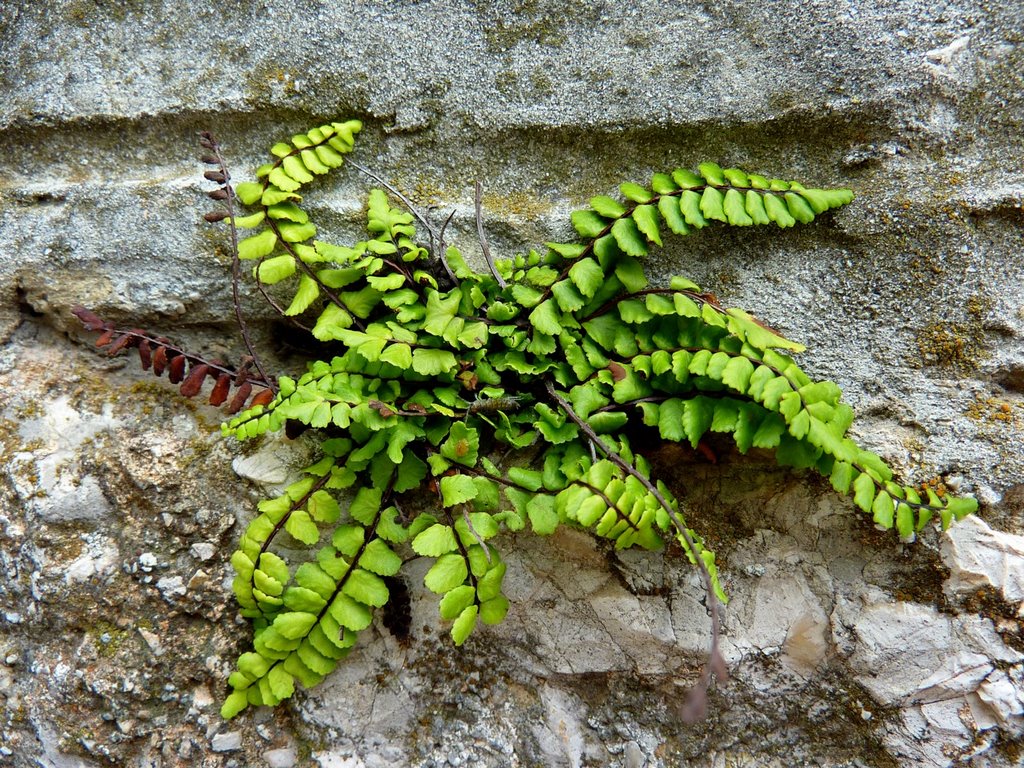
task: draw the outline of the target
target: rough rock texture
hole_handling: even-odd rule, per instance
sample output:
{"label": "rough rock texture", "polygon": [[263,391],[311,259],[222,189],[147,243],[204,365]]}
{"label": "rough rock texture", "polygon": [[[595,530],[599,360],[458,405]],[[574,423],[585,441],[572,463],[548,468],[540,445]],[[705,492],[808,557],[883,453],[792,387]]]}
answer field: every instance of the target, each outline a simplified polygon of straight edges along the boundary
{"label": "rough rock texture", "polygon": [[[776,766],[1017,765],[1024,753],[1024,643],[1021,638],[1024,560],[1024,175],[1024,10],[1016,0],[928,2],[629,3],[501,2],[159,3],[25,0],[0,6],[0,449],[0,598],[0,762],[20,766],[508,766]],[[699,666],[707,625],[694,572],[677,561],[650,554],[613,553],[577,532],[508,542],[510,617],[454,652],[411,563],[411,633],[405,644],[378,625],[325,684],[285,706],[225,723],[216,715],[226,672],[249,637],[228,596],[226,556],[266,485],[283,482],[306,447],[275,440],[250,448],[221,441],[214,409],[191,404],[135,370],[95,357],[69,319],[73,303],[169,332],[192,347],[232,355],[227,260],[220,234],[197,221],[207,208],[193,138],[200,127],[218,132],[239,171],[254,166],[272,140],[329,118],[352,116],[367,123],[355,155],[423,205],[456,210],[454,237],[472,255],[472,181],[484,180],[487,232],[499,253],[567,235],[567,211],[622,180],[708,159],[857,190],[855,204],[806,228],[786,232],[709,230],[656,254],[652,273],[686,273],[733,305],[748,307],[808,346],[804,367],[841,385],[859,414],[858,435],[910,479],[975,493],[983,501],[982,518],[906,547],[876,531],[820,480],[776,469],[769,456],[706,461],[669,448],[653,459],[694,506],[694,522],[718,549],[729,591],[725,648],[734,679],[715,690],[706,723],[681,725],[677,706]],[[367,182],[349,170],[307,201],[325,229],[352,234]],[[283,349],[267,324],[256,328],[262,344]]]}

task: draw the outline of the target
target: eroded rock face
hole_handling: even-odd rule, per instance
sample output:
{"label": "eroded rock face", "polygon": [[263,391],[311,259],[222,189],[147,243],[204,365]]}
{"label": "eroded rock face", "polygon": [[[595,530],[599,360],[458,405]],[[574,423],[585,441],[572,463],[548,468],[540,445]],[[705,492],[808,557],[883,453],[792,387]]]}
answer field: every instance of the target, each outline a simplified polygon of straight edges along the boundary
{"label": "eroded rock face", "polygon": [[951,576],[946,585],[947,592],[954,598],[963,598],[978,590],[989,589],[1008,605],[1024,607],[1024,536],[992,529],[983,519],[972,517],[948,533],[943,542],[942,551],[943,560],[951,570]]}
{"label": "eroded rock face", "polygon": [[[77,2],[19,4],[2,12],[0,250],[0,598],[0,755],[15,766],[236,766],[551,765],[566,766],[1017,765],[1024,715],[1021,627],[1024,514],[1024,283],[1021,10],[1018,3],[717,3],[708,9],[653,3],[391,3],[114,6]],[[859,413],[858,435],[908,479],[976,493],[983,516],[908,546],[874,530],[824,482],[776,468],[770,456],[721,455],[718,466],[671,445],[650,458],[692,508],[690,520],[717,549],[730,595],[723,645],[733,679],[713,692],[708,722],[685,727],[678,707],[699,669],[708,623],[695,573],[676,556],[610,551],[581,533],[507,537],[509,619],[454,651],[421,580],[428,563],[408,563],[409,638],[399,640],[378,621],[335,675],[288,705],[224,723],[217,714],[227,672],[250,638],[230,599],[228,554],[258,500],[311,455],[303,441],[241,445],[219,438],[216,410],[189,403],[158,381],[94,355],[69,320],[74,303],[174,335],[188,346],[235,357],[227,260],[220,232],[199,222],[208,207],[193,140],[196,129],[218,132],[241,179],[274,140],[325,119],[352,116],[367,124],[354,155],[423,205],[456,210],[450,235],[471,258],[477,250],[471,182],[484,180],[485,226],[498,254],[568,236],[567,211],[624,180],[708,159],[856,190],[855,204],[798,231],[705,231],[653,255],[648,268],[657,280],[681,272],[807,344],[806,370],[839,383]],[[368,180],[345,171],[306,199],[311,213],[331,236],[355,238]],[[268,310],[253,312],[257,343],[278,349]],[[284,371],[302,364],[293,357],[274,361]]]}

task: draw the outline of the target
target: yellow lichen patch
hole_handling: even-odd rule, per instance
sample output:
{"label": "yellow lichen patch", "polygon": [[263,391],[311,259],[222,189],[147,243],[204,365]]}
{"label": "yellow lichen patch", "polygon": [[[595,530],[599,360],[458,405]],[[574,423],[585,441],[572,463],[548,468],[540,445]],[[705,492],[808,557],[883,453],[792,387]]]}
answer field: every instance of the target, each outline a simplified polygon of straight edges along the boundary
{"label": "yellow lichen patch", "polygon": [[518,216],[531,220],[535,220],[547,213],[553,208],[553,202],[522,192],[485,193],[482,198],[483,205],[488,211],[506,216]]}
{"label": "yellow lichen patch", "polygon": [[921,362],[926,365],[935,365],[951,369],[958,374],[968,373],[977,369],[979,362],[989,355],[985,342],[985,322],[992,306],[992,300],[988,296],[976,294],[968,298],[965,305],[967,319],[955,321],[942,320],[931,323],[920,330],[917,335],[917,343]]}
{"label": "yellow lichen patch", "polygon": [[945,322],[935,322],[924,327],[917,335],[917,343],[921,362],[926,365],[936,365],[951,369],[960,375],[977,369],[979,363],[988,353],[983,344],[983,332],[980,324],[973,323]]}
{"label": "yellow lichen patch", "polygon": [[21,404],[15,410],[16,416],[21,420],[27,420],[41,417],[43,414],[43,408],[37,400],[32,400]]}
{"label": "yellow lichen patch", "polygon": [[968,407],[966,414],[970,419],[988,424],[1019,426],[1024,418],[1024,403],[1011,401],[1001,398],[978,393],[974,402]]}
{"label": "yellow lichen patch", "polygon": [[929,489],[935,493],[940,498],[945,498],[948,492],[944,480],[941,476],[936,475],[921,483],[918,487],[922,493],[926,493]]}
{"label": "yellow lichen patch", "polygon": [[993,304],[992,299],[987,296],[975,295],[969,298],[967,304],[967,309],[970,315],[975,318],[980,322],[987,314],[990,310]]}
{"label": "yellow lichen patch", "polygon": [[[421,206],[428,207],[442,204],[450,198],[451,192],[435,182],[426,179],[422,179],[415,182],[412,186],[411,194],[408,195],[414,203]],[[403,185],[399,185],[400,190]]]}
{"label": "yellow lichen patch", "polygon": [[934,254],[926,253],[922,251],[910,261],[908,265],[912,271],[912,275],[917,278],[917,282],[922,285],[934,285],[934,276],[939,276],[945,274],[945,268],[941,259]]}

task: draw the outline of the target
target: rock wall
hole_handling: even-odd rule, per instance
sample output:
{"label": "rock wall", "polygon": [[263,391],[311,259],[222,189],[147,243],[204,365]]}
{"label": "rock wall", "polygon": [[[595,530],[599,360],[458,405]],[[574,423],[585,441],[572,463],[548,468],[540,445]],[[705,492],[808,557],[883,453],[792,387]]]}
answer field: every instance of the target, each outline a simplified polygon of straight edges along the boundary
{"label": "rock wall", "polygon": [[[1024,12],[1018,2],[653,2],[258,2],[190,3],[21,0],[0,7],[0,445],[0,597],[0,763],[20,766],[575,766],[1017,766],[1024,750],[1022,603],[1024,596],[1024,143]],[[724,642],[733,678],[714,690],[707,722],[682,725],[677,705],[697,673],[708,629],[695,573],[673,558],[606,549],[580,533],[509,537],[509,619],[453,650],[413,562],[408,643],[376,624],[349,660],[321,686],[284,706],[223,722],[217,714],[225,675],[250,631],[234,617],[226,558],[259,497],[286,478],[308,448],[282,439],[241,446],[220,440],[215,409],[189,403],[133,366],[96,356],[69,316],[77,302],[115,319],[162,330],[191,347],[236,356],[224,241],[198,218],[208,208],[194,139],[199,128],[218,133],[240,177],[276,139],[335,117],[359,117],[366,125],[355,156],[440,217],[454,208],[453,237],[472,257],[478,251],[472,212],[473,180],[485,183],[485,222],[494,251],[507,253],[568,235],[567,211],[624,180],[708,159],[857,191],[853,205],[795,232],[708,230],[658,252],[649,265],[658,280],[680,272],[808,344],[804,368],[841,384],[858,413],[857,435],[913,482],[934,480],[982,499],[980,516],[906,547],[876,530],[818,478],[777,469],[770,457],[725,457],[717,466],[673,448],[654,456],[719,553],[730,595]],[[353,237],[368,181],[349,169],[307,202],[328,231]],[[256,335],[284,369],[302,366],[264,314]]]}

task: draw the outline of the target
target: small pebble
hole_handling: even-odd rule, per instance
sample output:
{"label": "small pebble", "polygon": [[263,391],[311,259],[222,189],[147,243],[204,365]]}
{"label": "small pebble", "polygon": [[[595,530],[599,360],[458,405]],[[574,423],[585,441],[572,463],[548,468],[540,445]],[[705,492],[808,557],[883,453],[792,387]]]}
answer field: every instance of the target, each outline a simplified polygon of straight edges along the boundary
{"label": "small pebble", "polygon": [[163,654],[164,650],[158,636],[154,633],[143,628],[139,628],[138,631],[154,654],[154,655],[159,656]]}
{"label": "small pebble", "polygon": [[152,571],[156,567],[158,562],[156,556],[150,552],[143,552],[138,559],[139,566],[143,571],[148,572]]}
{"label": "small pebble", "polygon": [[640,746],[634,741],[630,741],[625,746],[625,766],[628,768],[644,768],[647,762],[646,758]]}
{"label": "small pebble", "polygon": [[268,751],[263,756],[270,768],[293,768],[296,762],[297,754],[294,747],[287,747]]}
{"label": "small pebble", "polygon": [[240,731],[233,731],[225,733],[219,733],[214,736],[211,741],[211,749],[215,752],[223,752],[232,751],[240,749],[242,736]]}
{"label": "small pebble", "polygon": [[201,561],[205,561],[209,560],[215,555],[216,551],[215,545],[209,542],[197,542],[190,547],[190,552],[192,556]]}
{"label": "small pebble", "polygon": [[209,576],[203,569],[198,569],[188,582],[187,589],[194,591],[204,587],[209,581]]}
{"label": "small pebble", "polygon": [[192,693],[192,705],[199,708],[207,707],[213,703],[213,698],[209,690],[204,686],[198,686]]}
{"label": "small pebble", "polygon": [[158,580],[156,586],[165,599],[186,595],[187,589],[181,576],[173,576],[171,577],[164,577]]}

